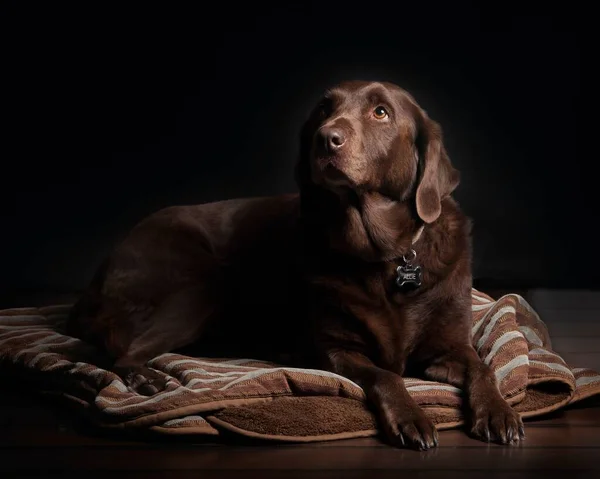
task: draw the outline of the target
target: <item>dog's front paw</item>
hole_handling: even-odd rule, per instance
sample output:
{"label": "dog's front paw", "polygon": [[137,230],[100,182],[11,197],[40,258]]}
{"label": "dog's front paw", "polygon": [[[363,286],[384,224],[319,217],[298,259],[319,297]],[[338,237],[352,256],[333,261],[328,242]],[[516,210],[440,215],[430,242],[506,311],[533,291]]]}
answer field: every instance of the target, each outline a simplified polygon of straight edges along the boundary
{"label": "dog's front paw", "polygon": [[427,450],[438,446],[438,433],[434,425],[431,421],[418,406],[411,408],[405,408],[385,415],[383,427],[388,440],[394,445],[398,447],[408,447],[420,450]]}
{"label": "dog's front paw", "polygon": [[497,442],[501,444],[508,444],[515,443],[525,438],[524,427],[521,417],[509,404],[502,400],[475,405],[472,410],[472,424],[471,433],[475,436],[488,442]]}

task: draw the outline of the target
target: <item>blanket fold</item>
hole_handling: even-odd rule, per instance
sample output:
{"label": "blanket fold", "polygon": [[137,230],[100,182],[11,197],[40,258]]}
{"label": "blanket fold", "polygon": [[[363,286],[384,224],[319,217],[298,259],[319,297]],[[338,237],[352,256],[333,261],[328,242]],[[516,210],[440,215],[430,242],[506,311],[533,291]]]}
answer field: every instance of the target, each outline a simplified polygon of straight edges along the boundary
{"label": "blanket fold", "polygon": [[[213,436],[232,434],[277,441],[320,441],[377,435],[377,425],[365,402],[364,390],[350,380],[327,371],[292,368],[252,359],[233,358],[216,359],[198,358],[174,354],[164,354],[151,360],[147,365],[168,377],[166,389],[150,397],[139,395],[128,389],[118,376],[94,365],[92,348],[78,339],[63,335],[63,326],[71,304],[36,308],[18,308],[0,311],[0,373],[17,375],[32,384],[37,392],[59,397],[81,408],[86,417],[101,427],[151,431],[167,435],[196,435]],[[600,393],[600,374],[590,369],[570,367],[552,348],[547,327],[528,303],[520,295],[508,294],[496,300],[473,288],[472,297],[473,324],[472,341],[479,355],[494,371],[501,393],[524,418],[535,417]],[[440,430],[463,425],[461,412],[462,392],[451,385],[415,378],[404,378],[408,391]]]}

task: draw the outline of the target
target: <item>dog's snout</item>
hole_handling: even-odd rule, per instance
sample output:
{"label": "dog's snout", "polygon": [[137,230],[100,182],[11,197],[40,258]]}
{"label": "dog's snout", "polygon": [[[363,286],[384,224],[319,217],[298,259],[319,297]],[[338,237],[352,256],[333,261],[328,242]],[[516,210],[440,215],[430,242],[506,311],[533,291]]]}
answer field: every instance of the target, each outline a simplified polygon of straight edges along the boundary
{"label": "dog's snout", "polygon": [[322,128],[321,131],[321,135],[324,145],[327,151],[334,152],[340,149],[344,144],[346,140],[344,133],[341,129],[337,128]]}

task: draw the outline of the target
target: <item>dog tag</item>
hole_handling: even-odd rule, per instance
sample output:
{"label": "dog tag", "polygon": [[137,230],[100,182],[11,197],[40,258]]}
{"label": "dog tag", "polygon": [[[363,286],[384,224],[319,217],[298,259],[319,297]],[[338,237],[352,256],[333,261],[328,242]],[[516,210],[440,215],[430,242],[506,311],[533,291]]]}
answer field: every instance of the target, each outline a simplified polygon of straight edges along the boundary
{"label": "dog tag", "polygon": [[414,266],[410,264],[405,265],[397,267],[397,276],[396,281],[397,285],[401,288],[410,288],[414,289],[420,287],[422,281],[421,266]]}
{"label": "dog tag", "polygon": [[403,255],[402,259],[405,264],[397,267],[397,273],[396,284],[403,289],[407,288],[411,289],[415,289],[421,286],[422,281],[421,266],[411,264],[416,259],[417,255],[415,250],[411,248],[408,255]]}

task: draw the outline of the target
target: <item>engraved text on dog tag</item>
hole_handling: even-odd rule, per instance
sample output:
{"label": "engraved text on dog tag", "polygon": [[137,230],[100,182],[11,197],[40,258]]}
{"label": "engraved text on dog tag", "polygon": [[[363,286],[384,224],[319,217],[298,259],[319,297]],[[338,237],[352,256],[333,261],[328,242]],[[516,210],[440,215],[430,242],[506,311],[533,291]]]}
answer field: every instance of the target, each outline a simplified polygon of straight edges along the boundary
{"label": "engraved text on dog tag", "polygon": [[401,288],[418,288],[421,284],[422,280],[421,267],[419,266],[414,266],[410,264],[405,265],[397,267],[397,276],[396,281],[397,285]]}

